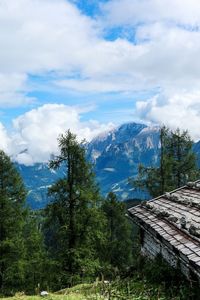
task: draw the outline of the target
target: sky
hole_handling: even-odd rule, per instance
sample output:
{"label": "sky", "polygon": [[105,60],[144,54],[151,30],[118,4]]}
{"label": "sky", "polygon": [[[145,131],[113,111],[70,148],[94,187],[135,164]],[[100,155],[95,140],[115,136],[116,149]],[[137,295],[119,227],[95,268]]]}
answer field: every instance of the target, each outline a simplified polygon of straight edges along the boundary
{"label": "sky", "polygon": [[147,124],[166,125],[173,129],[177,128],[188,129],[190,134],[196,142],[200,137],[200,0],[30,0],[0,0],[0,148],[19,162],[29,165],[34,163],[47,161],[50,154],[57,152],[57,136],[70,128],[80,140],[84,138],[89,141],[98,134],[126,122],[138,122]]}

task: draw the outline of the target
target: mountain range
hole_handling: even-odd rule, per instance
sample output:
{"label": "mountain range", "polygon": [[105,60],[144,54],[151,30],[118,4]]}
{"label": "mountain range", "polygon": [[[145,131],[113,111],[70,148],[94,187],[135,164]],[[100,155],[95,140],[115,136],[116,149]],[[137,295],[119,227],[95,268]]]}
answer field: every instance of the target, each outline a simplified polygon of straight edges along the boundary
{"label": "mountain range", "polygon": [[[144,166],[157,165],[159,161],[159,151],[160,147],[159,138],[159,127],[153,126],[150,127],[143,124],[132,123],[128,123],[117,127],[111,131],[103,133],[95,138],[89,143],[86,146],[87,159],[93,163],[97,181],[100,187],[101,193],[104,195],[111,191],[115,192],[121,201],[128,199],[138,198],[148,196],[135,190],[129,183],[128,178],[137,176],[138,166],[141,162]],[[64,172],[62,168],[57,171],[50,170],[47,163],[38,163],[32,166],[28,166],[16,164],[23,178],[28,191],[28,204],[34,209],[43,208],[48,202],[47,191],[49,186],[59,178],[63,176]],[[200,141],[194,144],[194,150],[198,155],[199,163],[200,161]]]}

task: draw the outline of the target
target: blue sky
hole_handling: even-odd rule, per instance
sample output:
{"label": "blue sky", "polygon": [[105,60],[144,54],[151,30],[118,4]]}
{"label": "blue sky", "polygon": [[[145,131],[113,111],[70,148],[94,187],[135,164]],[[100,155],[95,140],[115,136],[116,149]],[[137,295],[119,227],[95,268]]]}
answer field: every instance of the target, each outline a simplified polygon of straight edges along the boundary
{"label": "blue sky", "polygon": [[[19,116],[46,103],[66,104],[72,106],[84,107],[87,106],[92,108],[80,117],[84,121],[94,119],[100,122],[112,122],[117,125],[125,122],[138,121],[139,119],[134,113],[135,103],[137,99],[144,100],[154,94],[154,89],[147,90],[143,89],[129,92],[125,90],[119,91],[112,91],[112,89],[107,92],[96,90],[98,91],[87,92],[65,89],[53,86],[51,81],[67,78],[78,80],[79,79],[83,79],[81,75],[78,71],[67,74],[60,74],[55,70],[48,70],[48,72],[40,73],[27,74],[27,80],[29,87],[25,94],[26,97],[32,99],[29,104],[25,103],[19,106],[12,105],[7,107],[2,107],[1,119],[4,125],[10,130],[12,130],[12,121]],[[106,3],[110,1],[106,0],[100,0],[102,1],[90,0],[86,1],[80,0],[68,1],[83,15],[88,17],[98,23],[101,18],[104,18],[102,6]],[[101,38],[106,41],[113,42],[120,38],[135,43],[134,36],[135,29],[119,25],[121,26],[101,27]]]}
{"label": "blue sky", "polygon": [[[57,150],[55,145],[58,134],[69,128],[81,138],[91,139],[103,131],[110,130],[115,126],[125,122],[135,121],[150,124],[165,124],[172,128],[188,129],[194,139],[199,141],[200,111],[200,63],[199,59],[200,47],[200,3],[196,0],[165,0],[161,1],[153,0],[56,0],[0,0],[0,118],[0,147],[18,160],[27,164],[47,160],[50,153]],[[17,154],[25,147],[29,149],[29,157],[22,157]]]}

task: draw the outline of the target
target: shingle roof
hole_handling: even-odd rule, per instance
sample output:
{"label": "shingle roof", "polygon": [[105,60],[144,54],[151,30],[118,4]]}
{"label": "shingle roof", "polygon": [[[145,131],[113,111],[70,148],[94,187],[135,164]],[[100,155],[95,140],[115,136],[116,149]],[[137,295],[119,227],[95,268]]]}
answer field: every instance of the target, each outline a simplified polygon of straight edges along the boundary
{"label": "shingle roof", "polygon": [[144,226],[148,230],[152,231],[162,239],[163,243],[165,243],[175,252],[188,264],[194,267],[195,270],[200,277],[200,180],[193,183],[191,182],[187,185],[183,187],[147,202],[144,202],[140,205],[130,208],[129,211],[130,216],[140,225]]}

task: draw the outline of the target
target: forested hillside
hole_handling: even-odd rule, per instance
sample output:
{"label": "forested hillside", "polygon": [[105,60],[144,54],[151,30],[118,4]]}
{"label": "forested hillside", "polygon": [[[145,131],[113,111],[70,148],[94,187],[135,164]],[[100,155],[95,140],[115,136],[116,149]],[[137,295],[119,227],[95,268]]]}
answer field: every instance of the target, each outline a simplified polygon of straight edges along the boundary
{"label": "forested hillside", "polygon": [[69,131],[64,135],[60,136],[58,142],[61,153],[50,161],[50,170],[57,170],[62,165],[63,176],[54,182],[47,191],[51,200],[44,210],[38,211],[30,211],[26,206],[25,202],[27,194],[22,179],[11,160],[4,152],[0,152],[0,162],[1,166],[0,177],[0,206],[1,210],[0,227],[1,232],[0,239],[0,291],[2,295],[12,294],[22,290],[28,293],[35,293],[35,289],[50,289],[54,291],[83,282],[91,282],[98,276],[109,276],[114,272],[125,269],[130,265],[133,258],[132,245],[132,227],[126,216],[126,208],[124,203],[119,202],[114,194],[110,193],[106,199],[101,198],[90,163],[86,160],[85,149],[82,144],[77,142],[75,135]]}
{"label": "forested hillside", "polygon": [[[162,257],[157,257],[154,262],[140,255],[140,239],[138,228],[127,217],[127,208],[140,202],[131,200],[124,202],[118,201],[116,194],[110,191],[106,198],[102,197],[98,187],[92,165],[87,159],[85,146],[83,142],[78,142],[75,135],[68,131],[58,138],[58,142],[60,153],[52,158],[49,164],[50,172],[60,171],[60,175],[48,189],[49,202],[44,209],[32,211],[26,205],[27,192],[22,179],[14,164],[4,152],[0,151],[0,214],[0,253],[0,296],[11,296],[22,290],[25,294],[35,294],[42,290],[47,290],[52,292],[67,293],[76,298],[76,294],[81,299],[107,299],[108,295],[112,299],[134,299],[133,297],[156,299],[162,295],[163,299],[195,299],[198,288],[197,282],[194,281],[192,287],[178,269],[173,269],[165,263]],[[145,189],[153,196],[151,187],[156,181],[159,193],[164,180],[166,189],[170,189],[171,185],[166,181],[171,175],[176,188],[190,178],[194,180],[199,173],[190,138],[187,132],[171,131],[164,127],[161,131],[161,147],[168,145],[160,154],[159,165],[155,167],[142,167],[142,174],[139,173],[136,182],[130,183]],[[187,170],[183,170],[181,164],[182,160],[187,161]],[[162,172],[162,163],[166,163],[169,168]],[[88,284],[86,289],[82,286],[68,289],[79,284]],[[180,145],[183,150],[176,152]],[[167,150],[172,152],[168,161],[169,156]],[[171,173],[171,165],[175,173]],[[182,298],[178,298],[181,292]],[[173,179],[177,178],[177,182]]]}

